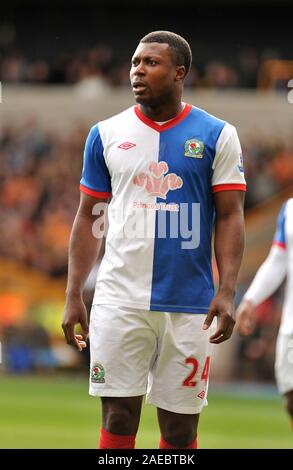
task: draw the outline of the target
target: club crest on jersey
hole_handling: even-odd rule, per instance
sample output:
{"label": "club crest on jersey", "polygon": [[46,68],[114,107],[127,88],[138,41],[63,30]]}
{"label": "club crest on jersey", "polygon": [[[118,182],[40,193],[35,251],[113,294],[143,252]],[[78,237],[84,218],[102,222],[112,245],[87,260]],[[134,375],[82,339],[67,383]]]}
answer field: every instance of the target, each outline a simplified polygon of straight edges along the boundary
{"label": "club crest on jersey", "polygon": [[168,164],[163,161],[158,162],[152,162],[149,166],[150,173],[141,173],[135,176],[133,180],[133,183],[138,186],[142,187],[152,196],[156,196],[165,199],[169,190],[174,190],[179,189],[183,186],[183,182],[182,178],[173,173],[166,174],[169,170]]}
{"label": "club crest on jersey", "polygon": [[184,155],[188,157],[198,158],[202,158],[203,156],[204,144],[202,141],[195,139],[190,139],[185,142],[185,146],[184,151],[185,149]]}
{"label": "club crest on jersey", "polygon": [[91,382],[94,383],[105,383],[105,377],[104,379],[105,374],[105,370],[103,366],[99,363],[95,363],[91,368]]}

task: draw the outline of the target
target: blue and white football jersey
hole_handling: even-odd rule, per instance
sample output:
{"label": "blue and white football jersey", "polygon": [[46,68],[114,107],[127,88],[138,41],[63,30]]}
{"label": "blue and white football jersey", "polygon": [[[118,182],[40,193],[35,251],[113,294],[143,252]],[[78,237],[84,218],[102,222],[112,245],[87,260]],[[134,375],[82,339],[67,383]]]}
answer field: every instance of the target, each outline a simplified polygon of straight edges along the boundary
{"label": "blue and white football jersey", "polygon": [[175,118],[161,125],[145,117],[137,105],[92,127],[86,141],[80,190],[96,198],[111,196],[108,212],[109,225],[104,256],[98,274],[93,304],[106,304],[160,311],[196,313],[207,313],[214,293],[211,259],[211,246],[214,211],[213,192],[232,190],[246,190],[241,149],[236,128],[198,108],[185,104],[183,111]]}
{"label": "blue and white football jersey", "polygon": [[273,241],[273,245],[278,246],[281,248],[286,249],[287,247],[286,224],[286,220],[288,220],[287,213],[288,208],[292,203],[292,201],[289,205],[290,200],[285,202],[282,206],[278,216],[276,231],[275,232]]}
{"label": "blue and white football jersey", "polygon": [[284,203],[281,209],[278,217],[277,226],[274,238],[273,245],[276,245],[286,252],[286,257],[284,257],[284,263],[286,263],[286,280],[285,295],[282,312],[280,331],[285,334],[293,334],[293,197]]}

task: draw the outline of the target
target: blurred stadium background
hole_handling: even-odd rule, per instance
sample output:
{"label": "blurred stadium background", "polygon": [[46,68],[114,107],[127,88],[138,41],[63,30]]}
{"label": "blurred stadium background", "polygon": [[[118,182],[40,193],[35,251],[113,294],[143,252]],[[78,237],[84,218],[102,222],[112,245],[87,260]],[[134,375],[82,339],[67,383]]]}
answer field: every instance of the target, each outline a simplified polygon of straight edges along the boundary
{"label": "blurred stadium background", "polygon": [[[78,354],[65,344],[60,327],[66,281],[68,237],[79,199],[79,185],[84,141],[90,125],[131,105],[133,100],[128,84],[130,58],[140,38],[152,29],[169,29],[183,35],[192,45],[194,62],[186,84],[185,100],[231,122],[237,127],[242,142],[248,186],[246,209],[247,244],[237,294],[238,302],[270,247],[278,211],[283,201],[293,195],[293,104],[289,102],[289,80],[293,78],[292,19],[292,2],[251,0],[244,3],[215,0],[177,2],[160,0],[146,2],[85,0],[40,2],[11,0],[2,2],[0,9],[0,80],[2,84],[2,102],[0,106],[0,337],[2,345],[2,363],[0,367],[0,448],[64,448],[95,447],[101,420],[97,401],[87,396],[88,352]],[[292,433],[275,386],[273,365],[276,336],[279,324],[283,293],[282,289],[259,307],[257,329],[251,337],[243,339],[235,333],[231,341],[216,348],[211,380],[210,406],[202,414],[200,426],[200,448],[293,448]],[[139,448],[156,448],[158,440],[155,411],[145,406],[138,441]],[[85,299],[89,309],[93,292],[94,276],[93,272],[86,285]]]}

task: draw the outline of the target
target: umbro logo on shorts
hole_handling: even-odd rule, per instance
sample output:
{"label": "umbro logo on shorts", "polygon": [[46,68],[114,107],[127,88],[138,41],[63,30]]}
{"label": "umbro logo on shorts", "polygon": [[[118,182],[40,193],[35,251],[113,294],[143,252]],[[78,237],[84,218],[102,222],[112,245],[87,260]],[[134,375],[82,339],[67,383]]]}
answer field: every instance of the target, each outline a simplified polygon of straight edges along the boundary
{"label": "umbro logo on shorts", "polygon": [[202,399],[206,398],[205,397],[205,393],[206,394],[204,390],[203,390],[196,396]]}
{"label": "umbro logo on shorts", "polygon": [[117,147],[124,150],[127,150],[134,147],[135,146],[137,145],[131,142],[125,142],[121,144]]}

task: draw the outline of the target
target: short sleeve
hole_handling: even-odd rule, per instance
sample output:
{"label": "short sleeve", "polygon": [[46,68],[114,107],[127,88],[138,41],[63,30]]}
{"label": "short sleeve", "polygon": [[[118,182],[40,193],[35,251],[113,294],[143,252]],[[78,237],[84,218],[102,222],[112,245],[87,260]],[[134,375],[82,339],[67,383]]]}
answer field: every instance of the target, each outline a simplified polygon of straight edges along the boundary
{"label": "short sleeve", "polygon": [[86,140],[84,152],[82,175],[80,182],[80,190],[88,195],[99,198],[102,197],[109,197],[111,194],[111,180],[109,172],[104,159],[104,150],[99,130],[98,125],[94,125],[91,129]]}
{"label": "short sleeve", "polygon": [[273,245],[276,245],[284,249],[286,249],[286,242],[285,227],[286,213],[286,209],[287,203],[284,203],[279,213],[277,223],[276,231],[274,236]]}
{"label": "short sleeve", "polygon": [[217,141],[216,148],[216,152],[213,164],[212,189],[215,192],[230,190],[237,190],[246,191],[246,184],[244,174],[243,160],[241,147],[235,127],[227,123],[226,123]]}

